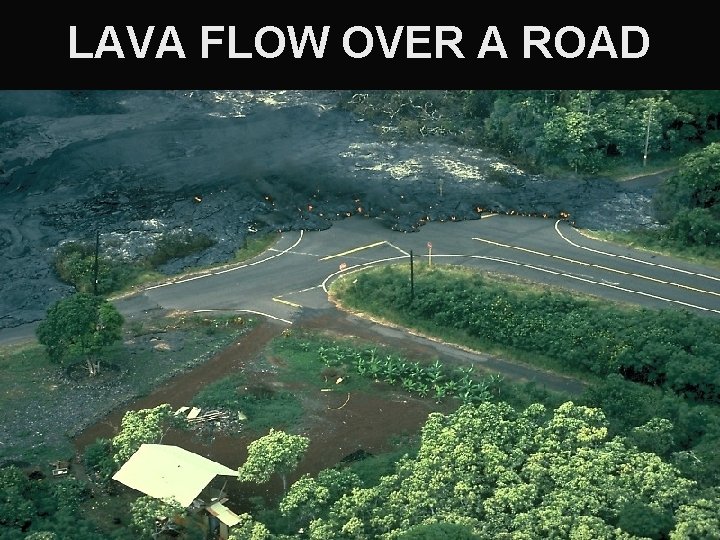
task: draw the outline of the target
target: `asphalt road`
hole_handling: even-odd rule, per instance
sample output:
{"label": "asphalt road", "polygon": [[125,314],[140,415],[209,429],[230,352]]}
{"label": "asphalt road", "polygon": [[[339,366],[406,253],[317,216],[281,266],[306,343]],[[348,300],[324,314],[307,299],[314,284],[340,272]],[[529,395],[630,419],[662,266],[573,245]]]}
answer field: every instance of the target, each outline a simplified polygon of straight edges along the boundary
{"label": "asphalt road", "polygon": [[[303,308],[322,309],[331,307],[325,289],[339,274],[367,266],[396,261],[408,261],[410,252],[425,261],[474,266],[481,269],[510,274],[536,281],[564,287],[610,299],[640,304],[652,308],[677,308],[708,316],[720,316],[720,271],[640,251],[588,239],[564,221],[505,215],[483,215],[482,219],[457,222],[429,223],[413,234],[389,230],[376,220],[357,216],[336,222],[328,231],[286,232],[269,251],[250,262],[233,268],[173,280],[115,302],[121,312],[130,318],[145,311],[158,308],[197,311],[229,311],[259,313],[291,324]],[[33,333],[29,326],[0,331],[0,341],[14,341]]]}
{"label": "asphalt road", "polygon": [[155,307],[191,310],[221,310],[254,311],[292,323],[302,306],[317,309],[330,307],[325,289],[338,274],[362,267],[388,262],[408,260],[410,251],[423,261],[464,265],[515,275],[535,281],[566,287],[610,299],[640,304],[652,308],[681,308],[703,315],[720,316],[720,271],[587,238],[564,221],[503,215],[488,215],[479,220],[450,223],[429,223],[416,233],[402,233],[389,230],[373,219],[355,217],[335,223],[329,230],[285,233],[271,250],[251,263],[229,270],[183,279],[147,290],[141,294],[118,302],[118,307],[127,314]]}

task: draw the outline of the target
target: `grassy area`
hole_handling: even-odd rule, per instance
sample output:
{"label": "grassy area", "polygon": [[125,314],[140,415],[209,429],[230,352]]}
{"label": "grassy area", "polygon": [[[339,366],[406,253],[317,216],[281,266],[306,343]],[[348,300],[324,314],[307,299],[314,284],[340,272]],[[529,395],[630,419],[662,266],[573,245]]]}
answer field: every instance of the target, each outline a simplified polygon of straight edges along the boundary
{"label": "grassy area", "polygon": [[196,405],[208,409],[216,409],[240,413],[246,418],[244,426],[248,429],[257,433],[272,428],[287,430],[299,421],[302,411],[302,405],[300,400],[294,393],[287,391],[277,391],[268,386],[249,386],[246,375],[242,373],[236,373],[208,385],[196,395],[192,402]]}
{"label": "grassy area", "polygon": [[274,232],[260,235],[254,235],[247,238],[245,246],[236,251],[235,256],[229,264],[241,263],[251,259],[262,253],[274,244],[280,238],[280,233]]}
{"label": "grassy area", "polygon": [[331,339],[311,332],[307,333],[293,333],[292,337],[277,338],[271,345],[271,353],[281,358],[286,368],[279,376],[281,380],[287,383],[300,384],[313,390],[334,389],[338,387],[337,382],[341,378],[342,391],[368,393],[379,392],[378,388],[368,379],[356,375],[349,365],[339,363],[334,366],[328,366],[322,361],[319,351],[338,345],[349,347],[358,346],[355,341]]}
{"label": "grassy area", "polygon": [[477,350],[491,350],[556,371],[581,376],[590,382],[617,372],[629,380],[664,388],[704,403],[720,403],[720,387],[716,383],[716,366],[720,355],[713,347],[720,342],[720,325],[714,320],[681,310],[653,310],[634,305],[608,301],[570,291],[535,285],[527,288],[520,280],[507,281],[481,272],[440,265],[429,268],[421,266],[415,271],[415,295],[411,299],[407,266],[393,265],[371,269],[342,278],[332,284],[331,293],[350,309],[367,312],[405,327],[413,328],[444,341],[456,342]]}
{"label": "grassy area", "polygon": [[639,177],[652,175],[669,171],[677,168],[679,161],[679,156],[668,154],[663,154],[656,156],[650,156],[647,165],[643,165],[642,157],[619,159],[612,161],[612,167],[603,169],[596,174],[596,176],[603,177],[610,177],[622,181],[632,180]]}
{"label": "grassy area", "polygon": [[594,239],[609,242],[684,260],[694,263],[720,269],[720,251],[714,246],[689,246],[663,240],[658,231],[635,231],[623,232],[582,230],[581,234]]}
{"label": "grassy area", "polygon": [[67,375],[71,372],[49,362],[43,347],[34,342],[0,348],[0,405],[4,418],[0,430],[0,463],[15,461],[31,463],[46,463],[53,459],[66,459],[74,454],[69,437],[124,402],[148,393],[160,383],[205,361],[252,326],[255,322],[234,317],[202,317],[179,313],[152,317],[125,325],[123,342],[107,350],[102,361],[105,370],[96,378],[79,380]]}
{"label": "grassy area", "polygon": [[548,406],[556,406],[571,397],[567,394],[539,389],[535,383],[517,383],[505,380],[476,366],[446,365],[437,358],[410,359],[401,351],[385,346],[352,338],[329,338],[317,332],[295,332],[289,337],[276,339],[271,346],[273,353],[281,357],[287,366],[287,372],[279,374],[282,380],[297,381],[321,390],[336,389],[336,382],[340,377],[343,391],[383,395],[390,387],[413,396],[456,405],[465,402],[477,402],[491,400],[503,400],[522,408],[534,402],[541,402]]}
{"label": "grassy area", "polygon": [[[599,382],[599,377],[578,366],[567,365],[550,356],[532,351],[509,347],[507,343],[468,333],[465,329],[458,329],[448,324],[438,323],[430,319],[404,313],[397,309],[395,304],[366,303],[348,295],[353,279],[341,278],[332,283],[329,293],[349,309],[367,313],[388,323],[414,329],[422,334],[443,342],[456,344],[470,349],[551,372],[560,372],[589,383]],[[544,293],[552,293],[574,297],[599,304],[607,302],[591,296],[571,293],[562,288],[529,281],[517,277],[498,274],[484,273],[483,278],[488,285],[518,295],[540,295]],[[478,273],[471,269],[443,266],[440,271],[454,280],[462,281],[477,277]],[[416,269],[416,278],[420,279],[423,273],[434,271],[423,264],[417,264]],[[416,282],[416,295],[423,295],[422,285]],[[634,309],[634,306],[623,306],[623,309]],[[434,265],[435,271],[442,267]]]}
{"label": "grassy area", "polygon": [[394,449],[388,452],[367,457],[349,464],[348,469],[358,475],[362,483],[366,487],[370,487],[378,484],[382,476],[391,475],[396,471],[396,465],[398,461],[406,455],[412,457],[416,456],[418,450],[420,445],[419,436],[414,438],[405,438],[400,440],[394,441]]}

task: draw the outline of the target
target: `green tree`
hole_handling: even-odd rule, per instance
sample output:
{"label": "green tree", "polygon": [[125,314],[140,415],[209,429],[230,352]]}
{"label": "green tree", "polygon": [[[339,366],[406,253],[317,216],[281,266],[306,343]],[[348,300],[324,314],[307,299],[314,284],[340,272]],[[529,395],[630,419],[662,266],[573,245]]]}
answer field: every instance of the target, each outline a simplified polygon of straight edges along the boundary
{"label": "green tree", "polygon": [[680,507],[676,515],[676,525],[670,536],[670,540],[720,540],[720,493],[716,488],[705,495],[691,502]]}
{"label": "green tree", "polygon": [[155,538],[161,533],[168,531],[178,531],[183,529],[176,519],[186,514],[186,509],[173,499],[159,499],[148,496],[141,496],[131,503],[131,526],[144,538],[151,539]]}
{"label": "green tree", "polygon": [[690,210],[698,208],[714,211],[712,216],[716,216],[716,206],[720,200],[720,143],[713,143],[702,149],[688,154],[681,158],[679,167],[676,173],[665,181],[659,190],[653,202],[660,221],[671,222],[675,215],[681,210]]}
{"label": "green tree", "polygon": [[246,461],[238,470],[238,480],[245,482],[266,483],[274,473],[280,474],[283,484],[283,494],[287,488],[287,475],[296,468],[309,445],[309,438],[301,436],[288,434],[271,428],[268,434],[252,442],[248,447],[248,455]]}
{"label": "green tree", "polygon": [[397,536],[397,540],[479,540],[480,536],[476,535],[473,531],[471,527],[461,524],[442,522],[436,522],[432,523],[424,524],[414,526]]}
{"label": "green tree", "polygon": [[595,132],[599,129],[598,124],[602,119],[580,111],[569,111],[562,107],[555,107],[553,118],[544,124],[541,144],[546,152],[559,157],[576,172],[580,171],[587,172],[595,172],[599,165],[599,146]]}
{"label": "green tree", "polygon": [[717,134],[717,130],[720,129],[720,90],[671,90],[668,97],[678,108],[692,115],[692,120],[688,122],[696,131],[696,135],[704,138],[708,135]]}
{"label": "green tree", "polygon": [[259,522],[254,520],[250,514],[244,513],[239,515],[240,522],[231,528],[229,540],[269,540],[272,536],[266,526]]}
{"label": "green tree", "polygon": [[57,540],[57,536],[55,532],[47,531],[38,531],[29,534],[25,536],[25,540]]}
{"label": "green tree", "polygon": [[85,450],[84,457],[85,468],[87,472],[93,479],[102,483],[108,482],[112,476],[117,471],[118,466],[113,457],[113,451],[112,440],[103,438],[97,438],[95,442],[88,445]]}
{"label": "green tree", "polygon": [[124,319],[114,306],[105,299],[84,293],[78,293],[67,298],[60,300],[48,309],[46,317],[39,325],[36,332],[38,340],[45,347],[51,361],[61,364],[65,364],[79,357],[85,360],[90,376],[100,373],[100,353],[108,346],[121,339]]}
{"label": "green tree", "polygon": [[30,482],[27,476],[17,466],[8,466],[6,467],[0,467],[0,525],[3,526],[20,528],[27,522],[31,521],[36,512],[34,503],[27,497],[30,489]]}
{"label": "green tree", "polygon": [[360,478],[352,472],[346,469],[327,469],[322,471],[315,477],[305,474],[291,485],[287,493],[280,502],[279,509],[283,515],[291,519],[297,528],[304,528],[308,526],[311,519],[319,517],[327,513],[329,507],[337,501],[343,494],[348,493],[353,489],[361,486]]}
{"label": "green tree", "polygon": [[630,442],[634,444],[642,451],[650,452],[660,455],[667,455],[670,450],[674,447],[673,433],[674,427],[669,420],[662,418],[653,418],[646,423],[631,430],[629,437]]}
{"label": "green tree", "polygon": [[[327,516],[311,521],[310,538],[394,539],[416,526],[436,522],[461,523],[483,538],[606,538],[667,537],[672,526],[674,511],[692,500],[695,484],[681,476],[678,470],[654,454],[640,451],[621,438],[608,438],[607,423],[601,411],[567,402],[550,412],[536,403],[520,413],[505,403],[462,406],[450,416],[432,412],[422,431],[421,447],[415,459],[407,457],[399,461],[393,474],[382,477],[377,485],[350,491],[333,504]],[[644,519],[640,512],[654,516],[652,520]]]}
{"label": "green tree", "polygon": [[121,466],[139,449],[142,444],[157,444],[161,442],[165,434],[171,427],[183,425],[183,418],[175,415],[169,404],[163,404],[153,408],[126,412],[122,419],[119,433],[112,440],[112,446],[114,453],[113,459],[117,465]]}

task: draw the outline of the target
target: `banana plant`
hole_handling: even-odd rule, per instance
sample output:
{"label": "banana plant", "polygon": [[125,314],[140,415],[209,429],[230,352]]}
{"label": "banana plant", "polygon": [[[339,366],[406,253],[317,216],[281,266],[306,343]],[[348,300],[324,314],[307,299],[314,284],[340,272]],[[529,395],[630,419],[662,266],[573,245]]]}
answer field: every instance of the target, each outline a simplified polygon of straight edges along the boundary
{"label": "banana plant", "polygon": [[336,346],[331,349],[332,353],[334,356],[332,366],[337,366],[345,363],[347,356],[347,350],[340,346]]}
{"label": "banana plant", "polygon": [[448,388],[447,389],[447,384],[437,384],[432,387],[434,391],[434,398],[436,403],[440,403],[448,394],[447,392]]}
{"label": "banana plant", "polygon": [[501,374],[491,374],[487,379],[489,385],[498,397],[500,396],[501,388],[504,378]]}
{"label": "banana plant", "polygon": [[444,371],[444,367],[437,358],[434,363],[427,367],[426,370],[428,381],[430,385],[438,385],[442,382],[445,377]]}
{"label": "banana plant", "polygon": [[376,355],[371,355],[367,361],[367,374],[374,379],[377,380],[383,372],[383,368],[384,364],[380,357]]}
{"label": "banana plant", "polygon": [[355,358],[354,363],[355,369],[359,375],[364,376],[368,373],[368,361],[363,355],[359,355]]}
{"label": "banana plant", "polygon": [[463,395],[463,403],[471,403],[476,404],[486,402],[490,399],[490,394],[487,383],[484,381],[477,381],[472,384],[465,392]]}
{"label": "banana plant", "polygon": [[425,382],[426,376],[426,371],[424,367],[418,362],[414,362],[409,365],[409,371],[408,376],[415,381],[421,382]]}
{"label": "banana plant", "polygon": [[410,377],[402,379],[401,384],[402,388],[410,392],[416,392],[419,381]]}
{"label": "banana plant", "polygon": [[383,369],[382,373],[384,381],[390,384],[393,384],[399,380],[400,380],[401,369],[400,368],[399,362],[394,356],[388,355],[385,360],[383,364]]}
{"label": "banana plant", "polygon": [[416,386],[415,390],[421,398],[427,397],[430,392],[430,386],[422,382],[418,382]]}
{"label": "banana plant", "polygon": [[465,373],[462,377],[457,380],[458,390],[459,395],[464,395],[472,390],[474,384],[474,380],[469,373]]}
{"label": "banana plant", "polygon": [[451,379],[444,382],[442,386],[443,386],[443,391],[445,396],[457,397],[459,394],[459,385],[457,381],[453,379]]}
{"label": "banana plant", "polygon": [[322,361],[326,366],[330,366],[330,352],[328,348],[322,345],[320,345],[317,350],[318,355]]}

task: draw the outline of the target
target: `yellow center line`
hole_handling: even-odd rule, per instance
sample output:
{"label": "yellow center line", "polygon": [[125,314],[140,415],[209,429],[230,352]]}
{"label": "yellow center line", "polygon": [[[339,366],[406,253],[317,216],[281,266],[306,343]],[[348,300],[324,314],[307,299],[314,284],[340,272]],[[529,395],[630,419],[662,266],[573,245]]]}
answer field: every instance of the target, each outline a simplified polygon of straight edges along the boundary
{"label": "yellow center line", "polygon": [[355,248],[338,254],[327,256],[318,260],[322,261],[327,260],[334,258],[345,256],[359,251],[371,248],[376,247],[385,243],[385,241],[380,241],[375,243]]}
{"label": "yellow center line", "polygon": [[276,302],[285,304],[298,308],[302,308],[302,305],[285,300],[278,298],[275,297],[271,299]]}

